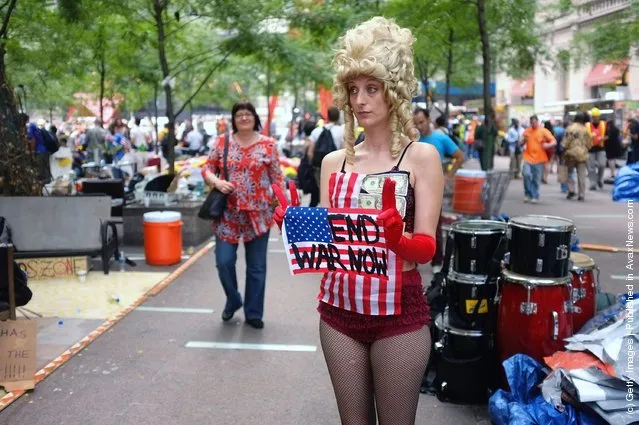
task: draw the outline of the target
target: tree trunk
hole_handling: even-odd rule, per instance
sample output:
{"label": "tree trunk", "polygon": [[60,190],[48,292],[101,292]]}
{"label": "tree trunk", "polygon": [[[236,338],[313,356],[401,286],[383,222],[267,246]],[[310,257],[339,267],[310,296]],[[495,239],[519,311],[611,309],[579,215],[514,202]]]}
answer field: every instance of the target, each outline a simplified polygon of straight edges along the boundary
{"label": "tree trunk", "polygon": [[158,154],[161,141],[159,138],[158,121],[158,104],[157,106],[158,98],[157,84],[158,83],[154,84],[154,109],[155,123],[154,121],[155,137],[156,141],[154,149],[155,150],[155,154]]}
{"label": "tree trunk", "polygon": [[489,170],[493,168],[494,134],[496,134],[495,125],[490,92],[491,60],[489,40],[485,12],[486,0],[477,0],[477,15],[482,47],[483,69],[483,92],[484,114],[485,118],[484,125],[484,148],[481,159],[483,170]]}
{"label": "tree trunk", "polygon": [[266,128],[266,134],[268,137],[272,137],[271,132],[271,125],[272,115],[270,106],[271,86],[271,70],[270,63],[267,63],[266,86],[267,119]]}
{"label": "tree trunk", "polygon": [[477,0],[477,7],[478,11],[477,15],[482,47],[483,70],[483,92],[484,114],[486,118],[485,124],[487,129],[494,124],[492,118],[492,106],[490,92],[491,59],[490,50],[489,38],[487,30],[485,11],[485,0]]}
{"label": "tree trunk", "polygon": [[172,93],[172,89],[170,83],[170,68],[167,60],[165,48],[165,31],[163,18],[163,14],[165,10],[165,3],[159,0],[153,0],[154,14],[156,25],[158,40],[158,53],[164,81],[164,87],[166,99],[166,113],[168,120],[169,131],[168,136],[168,156],[167,160],[169,164],[169,174],[174,176],[175,149],[175,118],[173,110]]}
{"label": "tree trunk", "polygon": [[42,186],[39,180],[34,158],[29,149],[27,141],[26,128],[21,125],[14,92],[7,79],[4,59],[5,53],[3,40],[0,40],[0,148],[3,153],[0,163],[0,175],[3,181],[3,195],[41,196]]}
{"label": "tree trunk", "polygon": [[100,118],[101,126],[104,126],[104,105],[103,105],[105,93],[105,78],[106,74],[105,65],[105,58],[103,52],[100,57],[100,61],[98,65],[99,72],[100,76],[100,89],[99,98]]}
{"label": "tree trunk", "polygon": [[450,88],[451,78],[453,70],[453,58],[454,36],[454,29],[451,27],[449,31],[449,39],[447,65],[446,74],[445,103],[444,115],[447,120],[449,115],[450,92]]}

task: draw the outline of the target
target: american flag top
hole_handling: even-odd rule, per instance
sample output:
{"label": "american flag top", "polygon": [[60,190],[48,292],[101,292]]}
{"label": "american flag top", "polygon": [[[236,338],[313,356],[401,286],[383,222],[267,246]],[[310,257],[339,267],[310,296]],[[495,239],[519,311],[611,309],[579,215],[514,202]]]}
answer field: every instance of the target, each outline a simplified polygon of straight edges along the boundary
{"label": "american flag top", "polygon": [[333,208],[288,207],[285,214],[282,232],[290,270],[293,275],[305,273],[323,273],[318,299],[334,306],[362,314],[373,315],[393,315],[401,313],[402,259],[386,248],[384,228],[375,222],[380,210]]}

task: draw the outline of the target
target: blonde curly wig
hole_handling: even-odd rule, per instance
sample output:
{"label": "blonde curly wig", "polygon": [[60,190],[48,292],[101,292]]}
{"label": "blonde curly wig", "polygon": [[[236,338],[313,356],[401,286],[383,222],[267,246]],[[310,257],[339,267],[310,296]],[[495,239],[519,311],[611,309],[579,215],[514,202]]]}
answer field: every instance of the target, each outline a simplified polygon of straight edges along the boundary
{"label": "blonde curly wig", "polygon": [[344,144],[346,151],[346,161],[353,165],[355,156],[354,141],[354,123],[355,119],[349,100],[348,83],[359,76],[369,76],[383,82],[385,101],[389,107],[392,136],[390,143],[391,154],[395,159],[400,154],[406,138],[417,140],[418,134],[413,124],[413,115],[411,109],[412,96],[417,93],[418,85],[414,73],[412,46],[414,39],[410,30],[398,26],[394,21],[381,17],[375,17],[349,30],[339,41],[339,47],[333,60],[335,72],[333,93],[336,106],[344,111],[345,127]]}

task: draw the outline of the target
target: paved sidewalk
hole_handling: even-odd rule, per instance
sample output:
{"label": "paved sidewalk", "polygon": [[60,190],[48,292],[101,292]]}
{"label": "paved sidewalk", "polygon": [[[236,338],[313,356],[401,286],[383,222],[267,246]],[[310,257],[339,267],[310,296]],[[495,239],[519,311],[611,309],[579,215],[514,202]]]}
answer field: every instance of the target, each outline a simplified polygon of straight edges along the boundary
{"label": "paved sidewalk", "polygon": [[[273,230],[269,244],[265,329],[258,331],[244,325],[241,312],[232,322],[223,323],[220,318],[224,297],[218,280],[212,251],[198,261],[163,291],[130,314],[36,387],[34,392],[22,397],[0,413],[0,424],[69,425],[187,424],[191,423],[264,425],[339,424],[335,401],[319,343],[317,306],[318,276],[290,277],[278,232]],[[542,186],[541,204],[522,204],[523,192],[521,180],[512,181],[502,210],[511,216],[530,213],[559,215],[576,220],[580,241],[621,246],[624,240],[626,205],[611,202],[609,192],[588,193],[587,203],[565,201],[552,175],[551,184]],[[429,395],[421,395],[416,424],[423,425],[455,424],[462,425],[488,424],[486,407],[447,405]],[[619,292],[623,291],[623,281],[612,278],[626,266],[623,254],[585,252],[593,257],[601,268],[603,290]],[[272,348],[307,350],[303,351],[262,351],[212,348],[222,343],[279,344]],[[419,268],[429,281],[430,265]],[[245,270],[239,260],[238,275],[242,282]],[[497,158],[497,167],[503,166],[504,158]]]}

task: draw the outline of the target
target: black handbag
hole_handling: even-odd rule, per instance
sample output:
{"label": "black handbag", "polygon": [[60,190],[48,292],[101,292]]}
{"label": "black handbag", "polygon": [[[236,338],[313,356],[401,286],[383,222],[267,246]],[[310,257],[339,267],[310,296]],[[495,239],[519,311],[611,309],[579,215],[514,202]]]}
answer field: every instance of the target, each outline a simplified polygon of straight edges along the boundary
{"label": "black handbag", "polygon": [[[198,213],[198,217],[205,220],[216,220],[221,217],[226,207],[228,195],[214,188],[209,194],[202,205]],[[225,137],[223,160],[224,177],[228,180],[229,176],[227,166],[227,161],[229,142],[228,132]]]}

